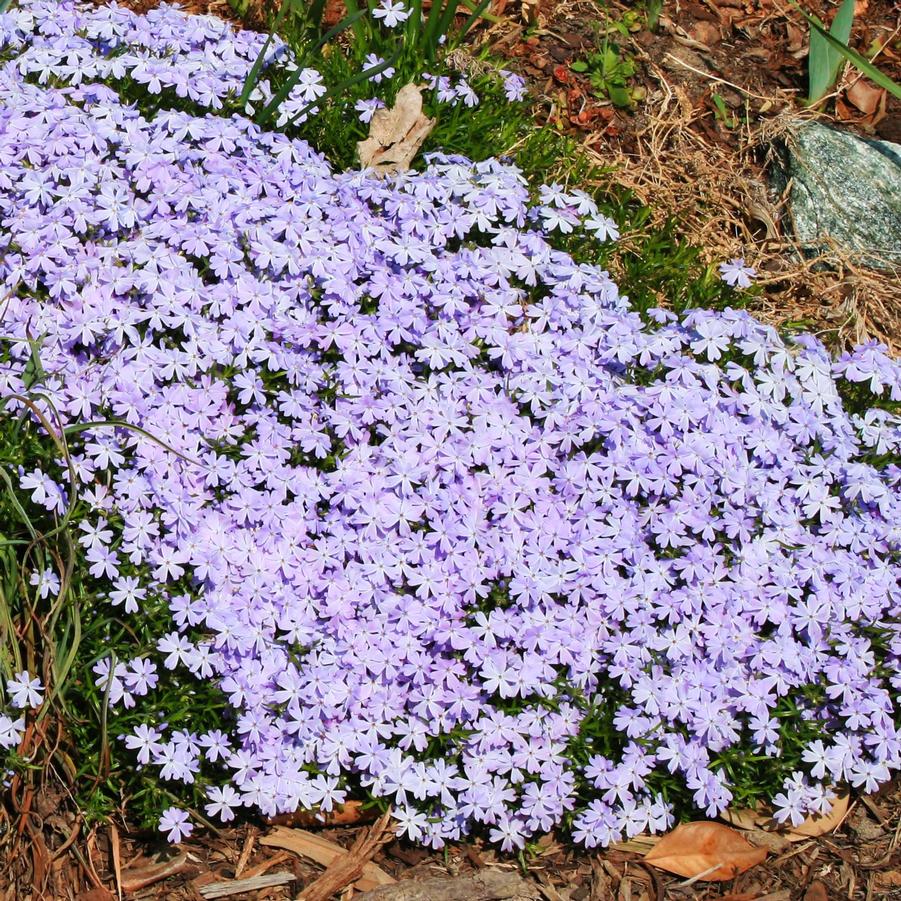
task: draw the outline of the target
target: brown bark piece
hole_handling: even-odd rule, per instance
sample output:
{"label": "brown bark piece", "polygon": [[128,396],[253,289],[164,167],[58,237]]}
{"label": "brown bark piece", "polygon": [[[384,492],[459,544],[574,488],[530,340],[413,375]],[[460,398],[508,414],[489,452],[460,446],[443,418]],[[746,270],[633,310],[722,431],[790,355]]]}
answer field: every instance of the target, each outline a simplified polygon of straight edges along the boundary
{"label": "brown bark piece", "polygon": [[[336,861],[348,855],[348,851],[336,843],[315,834],[302,830],[279,827],[269,834],[258,839],[261,845],[283,849],[307,858],[328,868]],[[364,891],[395,882],[392,877],[376,865],[366,862],[361,869],[361,874],[357,880],[357,887]]]}
{"label": "brown bark piece", "polygon": [[380,888],[358,896],[358,901],[531,901],[540,897],[537,887],[525,881],[514,872],[486,869],[473,874],[449,878],[441,877],[411,880]]}
{"label": "brown bark piece", "polygon": [[[351,849],[335,859],[317,879],[305,888],[298,897],[298,901],[328,901],[336,894],[359,880],[366,867],[374,867],[369,861],[392,836],[390,813],[386,813],[372,828],[358,837]],[[387,874],[383,874],[386,878],[391,879]]]}
{"label": "brown bark piece", "polygon": [[188,857],[184,854],[145,868],[127,868],[122,871],[121,887],[123,892],[130,893],[134,892],[175,875],[182,873],[188,866]]}

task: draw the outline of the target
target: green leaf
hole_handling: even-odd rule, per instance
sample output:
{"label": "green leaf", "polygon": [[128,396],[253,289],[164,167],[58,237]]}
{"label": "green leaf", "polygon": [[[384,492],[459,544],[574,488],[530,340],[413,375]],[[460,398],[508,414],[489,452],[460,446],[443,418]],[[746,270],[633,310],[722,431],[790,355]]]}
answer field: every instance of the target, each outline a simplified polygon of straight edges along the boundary
{"label": "green leaf", "polygon": [[608,83],[606,87],[608,95],[612,103],[618,107],[627,108],[632,106],[632,99],[630,91],[625,86]]}
{"label": "green leaf", "polygon": [[588,71],[589,67],[588,63],[583,60],[577,60],[570,63],[570,69],[577,73],[583,73]]}
{"label": "green leaf", "polygon": [[853,24],[855,0],[843,0],[828,33],[822,28],[822,23],[802,10],[802,12],[811,24],[810,41],[808,60],[808,102],[814,103],[823,97],[833,86],[843,62],[843,57],[827,39],[830,36],[842,46],[847,45]]}
{"label": "green leaf", "polygon": [[893,96],[901,100],[901,85],[879,69],[863,56],[856,51],[837,40],[810,16],[802,10],[802,12],[811,24],[812,33],[816,32],[842,57],[846,59],[875,84],[889,92]]}
{"label": "green leaf", "polygon": [[257,83],[269,47],[290,6],[289,0],[283,0],[269,33],[252,67],[245,80],[239,100],[239,104],[242,110],[247,103],[252,92]]}

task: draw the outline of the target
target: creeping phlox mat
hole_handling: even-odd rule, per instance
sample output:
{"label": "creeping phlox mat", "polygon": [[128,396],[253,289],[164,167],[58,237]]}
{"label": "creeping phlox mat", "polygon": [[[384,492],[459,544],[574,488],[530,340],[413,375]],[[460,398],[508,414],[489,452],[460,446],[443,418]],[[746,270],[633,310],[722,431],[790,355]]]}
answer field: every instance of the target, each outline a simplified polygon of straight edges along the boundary
{"label": "creeping phlox mat", "polygon": [[[899,421],[880,407],[852,413],[841,398],[866,389],[873,403],[901,399],[901,368],[871,344],[834,360],[812,336],[787,339],[740,311],[635,314],[607,274],[552,248],[551,229],[610,226],[587,195],[550,185],[533,194],[512,165],[433,156],[422,171],[380,181],[363,172],[334,172],[311,147],[243,119],[164,108],[149,120],[119,97],[123,81],[165,76],[194,103],[234,91],[256,54],[255,37],[165,7],[143,20],[117,8],[81,11],[67,4],[25,3],[0,17],[0,277],[5,285],[0,381],[4,393],[39,391],[68,423],[119,420],[71,436],[77,484],[59,469],[22,471],[18,485],[39,505],[61,512],[77,499],[88,510],[78,532],[99,591],[122,619],[164,621],[156,645],[94,666],[113,711],[148,709],[146,722],[122,738],[139,763],[173,792],[184,782],[208,795],[207,813],[227,819],[242,805],[268,815],[334,803],[363,790],[392,803],[402,832],[435,847],[480,828],[508,849],[562,822],[588,847],[671,825],[671,798],[688,799],[712,817],[731,803],[733,780],[749,773],[780,774],[770,800],[783,821],[826,809],[838,783],[872,790],[898,768],[899,544]],[[199,734],[170,729],[152,703],[160,680],[179,680],[188,704],[197,679],[219,685],[225,714],[219,729]],[[177,67],[207,59],[190,81]],[[35,345],[45,376],[33,383]]]}

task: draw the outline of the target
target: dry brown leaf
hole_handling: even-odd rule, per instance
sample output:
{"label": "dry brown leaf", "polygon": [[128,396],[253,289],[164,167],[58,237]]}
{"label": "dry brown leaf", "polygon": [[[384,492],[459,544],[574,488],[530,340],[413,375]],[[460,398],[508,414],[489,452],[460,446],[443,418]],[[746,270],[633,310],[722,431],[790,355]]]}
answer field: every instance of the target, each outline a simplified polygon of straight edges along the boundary
{"label": "dry brown leaf", "polygon": [[878,88],[862,78],[858,78],[845,92],[846,99],[857,109],[868,117],[874,124],[884,118],[886,109],[887,93],[885,89]]}
{"label": "dry brown leaf", "polygon": [[722,815],[722,819],[736,827],[745,830],[759,830],[778,833],[790,842],[797,842],[832,832],[843,820],[848,811],[849,795],[845,793],[835,798],[831,811],[823,816],[809,816],[798,827],[785,827],[773,820],[769,812],[762,808],[728,808]]}
{"label": "dry brown leaf", "polygon": [[729,807],[721,814],[721,818],[731,825],[744,830],[766,829],[767,824],[773,823],[771,817],[757,809],[753,808],[733,808]]}
{"label": "dry brown leaf", "polygon": [[391,174],[408,169],[413,159],[435,124],[435,120],[424,115],[422,111],[422,96],[419,86],[409,83],[399,90],[393,107],[376,111],[371,119],[369,137],[357,144],[360,161],[364,168],[371,168],[382,174]]}
{"label": "dry brown leaf", "polygon": [[681,825],[663,837],[659,843],[645,855],[644,860],[654,866],[688,878],[695,878],[701,881],[726,881],[762,862],[767,857],[767,849],[754,847],[734,829],[712,821],[701,821]]}
{"label": "dry brown leaf", "polygon": [[521,0],[521,16],[524,22],[529,25],[537,23],[540,4],[540,0]]}
{"label": "dry brown leaf", "polygon": [[[318,835],[304,830],[279,827],[269,834],[258,839],[261,845],[287,850],[310,859],[323,866],[327,867],[340,857],[347,855],[348,851],[341,846]],[[382,885],[392,884],[395,880],[377,865],[367,862],[362,869],[362,875],[355,885],[362,891],[368,891]]]}
{"label": "dry brown leaf", "polygon": [[901,871],[895,870],[881,872],[875,874],[875,881],[879,890],[887,890],[901,888]]}
{"label": "dry brown leaf", "polygon": [[374,822],[377,818],[377,814],[374,808],[364,809],[361,801],[349,801],[326,813],[310,810],[303,810],[289,814],[277,815],[266,820],[267,825],[290,826],[312,828],[359,825]]}
{"label": "dry brown leaf", "polygon": [[843,820],[848,810],[850,796],[846,793],[835,798],[831,811],[827,814],[822,816],[809,816],[799,825],[786,830],[789,841],[800,841],[832,832]]}

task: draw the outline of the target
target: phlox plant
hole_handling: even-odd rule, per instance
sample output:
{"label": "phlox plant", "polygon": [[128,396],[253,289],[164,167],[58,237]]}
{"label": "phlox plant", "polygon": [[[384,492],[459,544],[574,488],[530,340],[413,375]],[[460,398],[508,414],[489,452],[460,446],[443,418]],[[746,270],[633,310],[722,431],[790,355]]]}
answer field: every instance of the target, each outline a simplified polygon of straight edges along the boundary
{"label": "phlox plant", "polygon": [[[118,742],[109,732],[110,692],[97,688],[91,668],[101,658],[133,659],[137,648],[153,649],[159,630],[159,612],[146,605],[142,620],[125,624],[109,606],[108,583],[92,546],[105,530],[77,528],[92,508],[78,493],[77,462],[71,456],[69,440],[84,431],[101,432],[113,424],[64,419],[42,389],[45,375],[40,359],[39,341],[11,341],[0,338],[0,360],[21,370],[21,379],[0,398],[0,771],[3,775],[4,801],[14,820],[29,810],[30,798],[45,791],[55,795],[61,788],[75,796],[88,823],[110,812],[117,799],[111,789],[121,787],[109,777],[121,766]],[[169,698],[164,702],[170,718],[182,722],[184,688],[159,679],[151,664],[142,672]],[[221,702],[197,686],[187,718],[196,725],[200,717],[214,724]],[[135,779],[131,787],[131,804],[140,811],[148,787]],[[59,485],[43,476],[49,470],[65,474]],[[159,787],[153,784],[152,811],[159,805]],[[138,671],[133,667],[127,678],[136,689]],[[115,427],[141,432],[140,427],[118,422]],[[19,830],[14,828],[4,838],[4,846]]]}
{"label": "phlox plant", "polygon": [[[175,841],[198,820],[336,807],[353,794],[393,807],[398,833],[436,848],[478,832],[508,851],[559,825],[588,848],[669,826],[685,812],[716,816],[733,802],[766,801],[783,822],[828,810],[836,789],[875,790],[901,766],[898,726],[901,502],[901,366],[873,343],[833,358],[814,336],[784,337],[740,310],[637,311],[605,270],[560,249],[558,238],[603,246],[616,240],[617,226],[587,193],[559,184],[530,186],[513,164],[431,153],[423,169],[382,180],[364,171],[337,171],[305,141],[262,127],[226,106],[258,55],[262,39],[167,7],[144,19],[122,10],[30,2],[0,17],[0,268],[8,349],[0,361],[0,387],[16,395],[26,390],[34,340],[40,342],[41,393],[69,432],[69,466],[48,458],[18,474],[18,496],[73,523],[112,641],[77,663],[118,754],[132,762],[141,808]],[[154,110],[129,102],[137,82],[161,100]]]}
{"label": "phlox plant", "polygon": [[[355,2],[345,3],[349,15],[328,29],[323,22],[325,3],[320,0],[311,4],[296,0],[284,0],[275,15],[270,32],[244,82],[239,103],[263,126],[303,125],[329,105],[339,107],[344,116],[355,106],[365,124],[377,107],[391,102],[398,87],[408,82],[424,80],[432,85],[436,100],[471,108],[478,105],[479,97],[465,77],[448,75],[442,59],[457,46],[484,13],[491,0],[481,0],[458,29],[455,23],[461,0],[438,0],[424,12],[421,1],[386,0],[359,5]],[[502,72],[508,102],[524,97],[524,80],[508,72]],[[276,36],[284,40],[290,54],[273,47]],[[490,83],[484,76],[479,81]]]}

